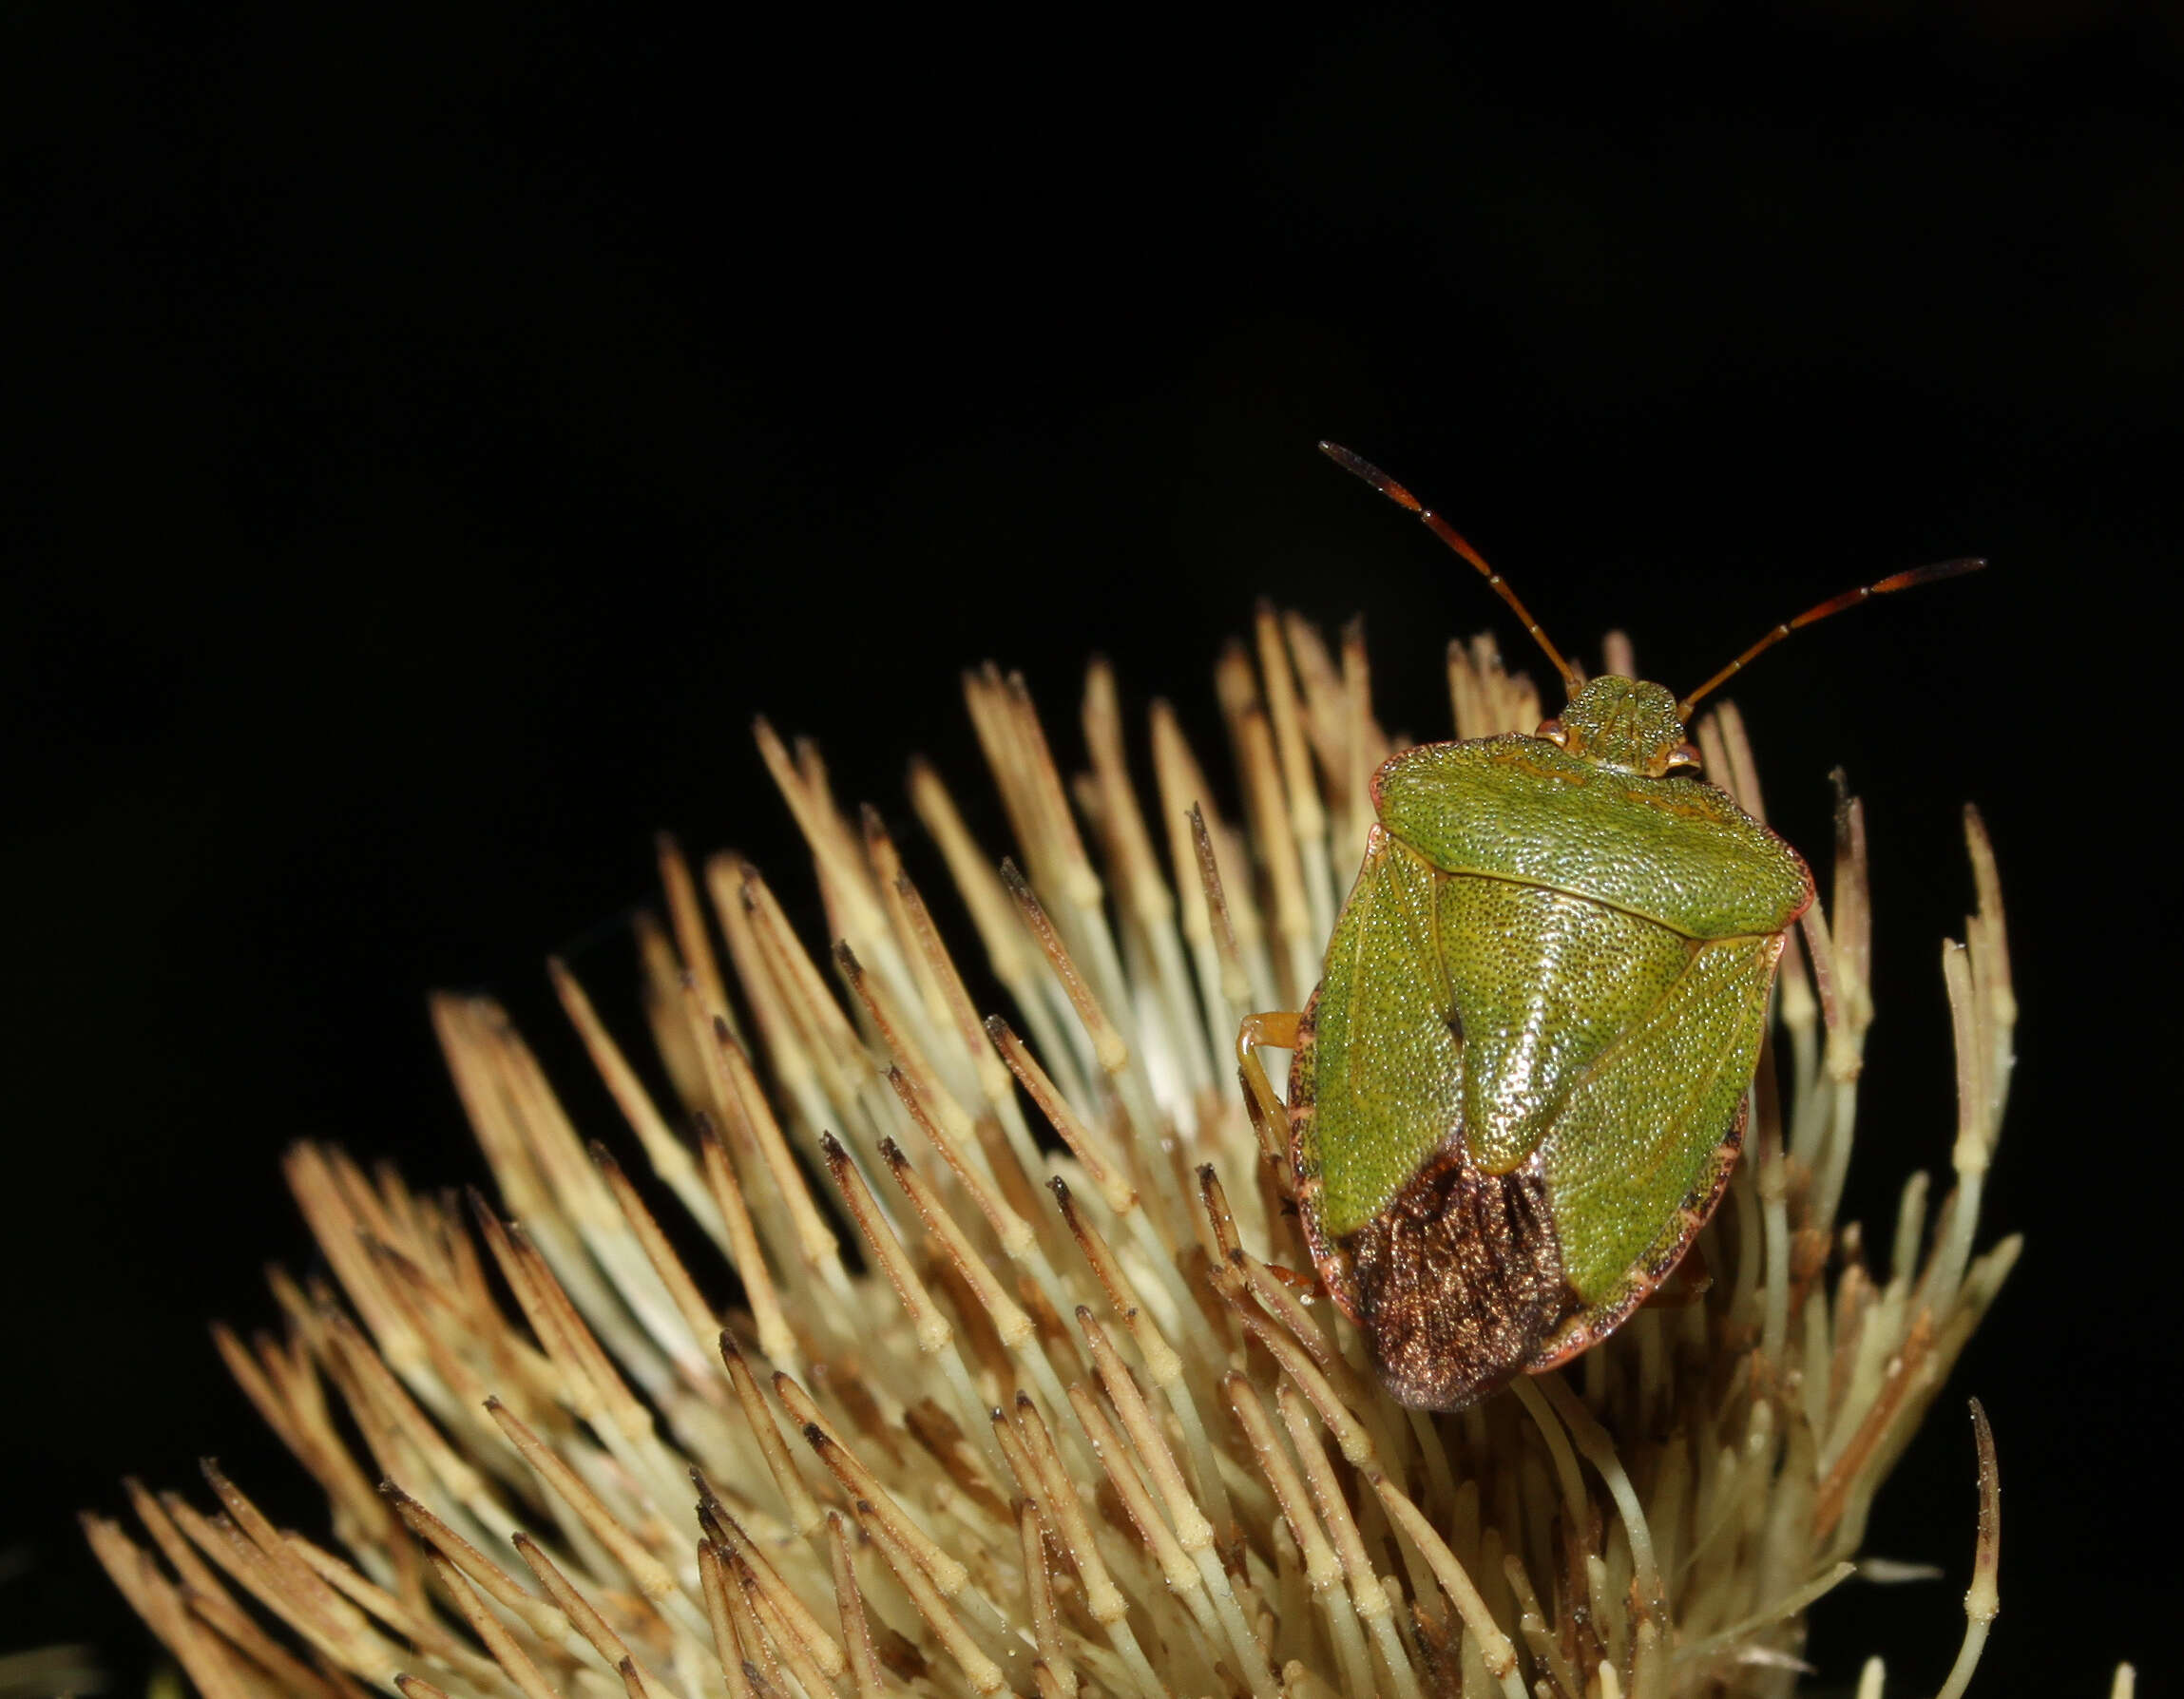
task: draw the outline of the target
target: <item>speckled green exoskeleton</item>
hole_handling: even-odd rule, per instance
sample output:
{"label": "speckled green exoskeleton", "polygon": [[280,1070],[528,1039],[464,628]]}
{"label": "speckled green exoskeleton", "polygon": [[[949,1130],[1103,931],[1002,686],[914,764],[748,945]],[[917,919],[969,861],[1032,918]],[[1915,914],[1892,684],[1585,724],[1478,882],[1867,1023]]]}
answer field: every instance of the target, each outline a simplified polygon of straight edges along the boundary
{"label": "speckled green exoskeleton", "polygon": [[1424,745],[1394,754],[1376,773],[1363,867],[1335,924],[1320,983],[1303,1013],[1252,1016],[1238,1038],[1247,1084],[1263,1123],[1282,1124],[1256,1047],[1293,1049],[1286,1113],[1297,1206],[1322,1284],[1367,1335],[1386,1384],[1403,1403],[1440,1410],[1466,1406],[1519,1375],[1551,1368],[1603,1339],[1675,1269],[1720,1199],[1739,1151],[1773,979],[1788,931],[1813,900],[1811,874],[1797,852],[1713,785],[1671,771],[1699,764],[1683,730],[1694,703],[1790,631],[1867,599],[1981,564],[1948,561],[1847,592],[1776,628],[1684,698],[1657,684],[1614,676],[1581,681],[1507,587],[1454,530],[1375,468],[1326,444],[1331,456],[1415,513],[1488,579],[1557,665],[1570,700],[1535,734]]}

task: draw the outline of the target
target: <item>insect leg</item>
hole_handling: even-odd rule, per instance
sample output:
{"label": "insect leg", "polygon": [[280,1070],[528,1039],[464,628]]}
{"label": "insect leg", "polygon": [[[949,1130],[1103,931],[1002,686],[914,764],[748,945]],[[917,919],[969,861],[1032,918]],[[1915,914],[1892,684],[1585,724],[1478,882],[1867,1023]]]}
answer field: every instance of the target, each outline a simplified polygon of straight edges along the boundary
{"label": "insect leg", "polygon": [[1713,1287],[1714,1278],[1700,1244],[1695,1240],[1675,1270],[1646,1297],[1644,1306],[1657,1309],[1678,1309],[1702,1302]]}
{"label": "insect leg", "polygon": [[1289,1121],[1287,1111],[1274,1093],[1258,1052],[1264,1046],[1294,1051],[1298,1043],[1300,1016],[1295,1010],[1249,1014],[1240,1024],[1236,1044],[1246,1107],[1265,1156],[1286,1174],[1289,1166]]}

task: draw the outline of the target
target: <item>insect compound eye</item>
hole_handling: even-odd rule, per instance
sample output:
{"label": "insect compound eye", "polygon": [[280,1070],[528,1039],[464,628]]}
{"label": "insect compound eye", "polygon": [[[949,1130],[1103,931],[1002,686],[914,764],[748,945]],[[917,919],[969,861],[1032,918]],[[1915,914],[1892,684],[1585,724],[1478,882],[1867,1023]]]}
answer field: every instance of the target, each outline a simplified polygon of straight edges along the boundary
{"label": "insect compound eye", "polygon": [[1702,766],[1701,752],[1690,742],[1684,742],[1677,745],[1671,754],[1666,764],[1669,769],[1687,767],[1696,770]]}
{"label": "insect compound eye", "polygon": [[1560,746],[1566,745],[1566,735],[1559,718],[1551,717],[1542,721],[1537,729],[1535,735]]}

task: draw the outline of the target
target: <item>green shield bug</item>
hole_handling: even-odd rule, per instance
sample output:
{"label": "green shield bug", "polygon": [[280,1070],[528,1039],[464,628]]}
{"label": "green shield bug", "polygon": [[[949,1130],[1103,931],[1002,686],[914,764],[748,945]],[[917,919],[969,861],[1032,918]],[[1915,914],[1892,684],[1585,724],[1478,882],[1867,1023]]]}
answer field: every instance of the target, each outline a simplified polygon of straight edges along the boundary
{"label": "green shield bug", "polygon": [[1897,574],[1832,598],[1772,631],[1682,698],[1658,684],[1612,676],[1586,680],[1562,658],[1511,590],[1454,528],[1383,472],[1329,443],[1329,456],[1412,512],[1487,580],[1553,662],[1568,692],[1568,706],[1535,734],[1422,745],[1394,754],[1376,772],[1364,864],[1333,926],[1320,983],[1302,1012],[1252,1015],[1237,1037],[1246,1088],[1264,1126],[1286,1124],[1256,1052],[1263,1045],[1293,1050],[1286,1121],[1298,1211],[1322,1285],[1366,1334],[1386,1385],[1406,1405],[1450,1410],[1567,1360],[1609,1335],[1676,1266],[1720,1199],[1739,1150],[1774,976],[1787,933],[1813,900],[1811,874],[1797,852],[1711,784],[1671,771],[1699,764],[1683,730],[1695,703],[1791,631],[1867,600],[1983,565],[1962,559]]}

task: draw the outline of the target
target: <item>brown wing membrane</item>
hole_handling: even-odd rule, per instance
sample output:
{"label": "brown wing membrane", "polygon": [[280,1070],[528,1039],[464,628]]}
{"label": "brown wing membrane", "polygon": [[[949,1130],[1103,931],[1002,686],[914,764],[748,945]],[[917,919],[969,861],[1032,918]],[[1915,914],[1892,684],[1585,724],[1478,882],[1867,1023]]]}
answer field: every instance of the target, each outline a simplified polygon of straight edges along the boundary
{"label": "brown wing membrane", "polygon": [[1409,1181],[1382,1213],[1351,1237],[1346,1246],[1357,1299],[1383,1379],[1397,1400],[1410,1407],[1446,1410],[1466,1407],[1506,1383],[1529,1363],[1542,1340],[1561,1323],[1571,1302],[1562,1279],[1562,1261],[1537,1160],[1501,1176],[1482,1174],[1454,1138]]}

